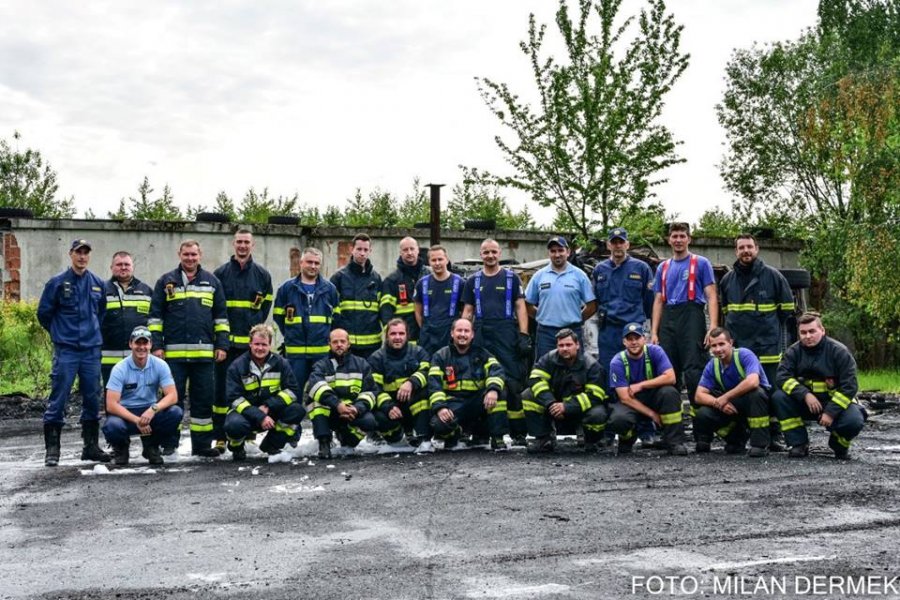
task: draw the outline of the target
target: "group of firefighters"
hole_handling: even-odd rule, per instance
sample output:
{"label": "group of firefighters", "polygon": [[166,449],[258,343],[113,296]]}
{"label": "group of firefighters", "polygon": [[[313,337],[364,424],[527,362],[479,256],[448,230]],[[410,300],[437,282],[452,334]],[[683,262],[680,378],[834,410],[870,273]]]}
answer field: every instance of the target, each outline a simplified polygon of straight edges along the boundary
{"label": "group of firefighters", "polygon": [[[688,455],[680,389],[687,388],[696,453],[709,452],[716,435],[724,441],[726,453],[761,457],[789,446],[789,457],[806,457],[810,447],[805,421],[817,421],[830,432],[829,445],[837,458],[845,458],[867,415],[857,402],[856,363],[847,348],[827,335],[817,313],[798,316],[799,342],[782,351],[786,320],[796,311],[791,289],[781,273],[761,261],[757,241],[750,234],[737,237],[735,267],[717,284],[710,261],[690,251],[690,227],[676,222],[667,233],[672,255],[655,270],[629,254],[628,231],[618,227],[607,233],[608,256],[589,275],[573,263],[568,240],[556,235],[546,243],[550,262],[523,287],[519,275],[501,265],[501,245],[489,238],[480,245],[482,268],[467,278],[453,272],[446,247],[430,247],[426,265],[415,238],[401,239],[396,270],[382,280],[369,259],[373,241],[364,233],[353,237],[350,261],[327,279],[321,275],[323,252],[310,246],[300,254],[300,273],[274,290],[269,272],[253,260],[254,237],[243,227],[234,234],[232,258],[212,273],[201,267],[202,249],[195,239],[180,243],[178,266],[150,286],[135,277],[132,254],[121,250],[112,256],[112,277],[105,282],[88,270],[91,243],[74,239],[69,251],[72,266],[45,284],[37,315],[53,340],[52,390],[43,419],[47,466],[58,465],[65,406],[77,375],[82,398],[82,459],[128,465],[131,437],[140,435],[145,459],[159,465],[177,451],[187,405],[192,454],[212,458],[229,451],[235,461],[246,460],[245,443],[264,433],[258,449],[271,456],[298,442],[304,418],[310,419],[320,458],[330,458],[335,439],[345,448],[354,448],[367,436],[392,444],[409,444],[420,454],[465,443],[505,451],[507,439],[533,453],[554,452],[557,434],[577,434],[589,453],[614,444],[619,454],[630,453],[638,438],[653,439],[672,455]],[[596,314],[597,357],[585,351],[584,324]],[[101,428],[113,454],[100,448],[101,396],[107,414]],[[276,350],[270,313],[284,341]]]}

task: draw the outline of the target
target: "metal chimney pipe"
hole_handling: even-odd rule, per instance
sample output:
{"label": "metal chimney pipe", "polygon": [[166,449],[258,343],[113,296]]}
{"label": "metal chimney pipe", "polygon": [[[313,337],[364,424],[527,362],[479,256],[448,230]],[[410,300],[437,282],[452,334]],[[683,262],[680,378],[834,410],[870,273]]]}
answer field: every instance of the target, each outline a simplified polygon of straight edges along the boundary
{"label": "metal chimney pipe", "polygon": [[430,189],[430,245],[440,244],[440,230],[441,214],[440,201],[441,195],[440,188],[446,184],[434,184],[430,183],[425,185]]}

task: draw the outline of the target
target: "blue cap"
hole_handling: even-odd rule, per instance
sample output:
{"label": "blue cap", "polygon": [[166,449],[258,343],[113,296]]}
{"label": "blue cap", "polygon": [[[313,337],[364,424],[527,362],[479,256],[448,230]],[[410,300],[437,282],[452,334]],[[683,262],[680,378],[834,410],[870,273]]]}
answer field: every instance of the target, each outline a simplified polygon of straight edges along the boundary
{"label": "blue cap", "polygon": [[568,248],[569,246],[567,240],[562,236],[554,236],[549,239],[547,243],[547,248],[549,248],[554,244],[558,245],[563,248]]}
{"label": "blue cap", "polygon": [[618,227],[609,231],[608,236],[608,241],[611,241],[615,239],[621,239],[624,241],[628,241],[628,234],[627,230],[623,228]]}
{"label": "blue cap", "polygon": [[92,247],[88,241],[84,239],[77,239],[72,241],[70,248],[70,251],[74,251],[80,248],[84,247],[91,251]]}
{"label": "blue cap", "polygon": [[623,328],[622,335],[623,338],[627,337],[628,335],[635,334],[639,335],[643,337],[645,333],[642,323],[633,322],[628,324]]}

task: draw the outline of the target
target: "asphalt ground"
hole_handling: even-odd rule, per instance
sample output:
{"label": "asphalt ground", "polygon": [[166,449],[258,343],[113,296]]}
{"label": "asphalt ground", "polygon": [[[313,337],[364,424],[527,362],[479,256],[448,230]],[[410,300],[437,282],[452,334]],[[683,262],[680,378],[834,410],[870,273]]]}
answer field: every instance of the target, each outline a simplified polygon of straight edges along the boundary
{"label": "asphalt ground", "polygon": [[[833,460],[822,429],[813,425],[813,454],[804,460],[789,460],[784,453],[761,459],[725,455],[719,444],[711,454],[673,457],[645,448],[628,456],[586,455],[568,439],[557,454],[532,456],[520,451],[463,450],[422,456],[369,446],[360,456],[322,461],[301,456],[272,465],[252,450],[249,462],[181,457],[177,462],[152,470],[139,455],[139,443],[132,444],[132,466],[109,469],[79,460],[79,430],[64,430],[63,460],[58,468],[45,468],[39,421],[0,422],[0,598],[236,598],[443,599],[464,598],[809,597],[849,598],[900,597],[900,412],[873,412],[848,461]],[[304,437],[299,454],[312,453],[314,444]]]}

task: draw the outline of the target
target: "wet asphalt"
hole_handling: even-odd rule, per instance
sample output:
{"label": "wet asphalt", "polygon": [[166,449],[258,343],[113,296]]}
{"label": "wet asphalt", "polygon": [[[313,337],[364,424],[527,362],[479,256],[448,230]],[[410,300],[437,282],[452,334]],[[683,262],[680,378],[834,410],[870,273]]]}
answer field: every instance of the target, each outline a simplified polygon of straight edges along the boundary
{"label": "wet asphalt", "polygon": [[150,470],[133,443],[130,467],[105,469],[79,460],[79,430],[66,428],[60,467],[45,468],[38,420],[0,423],[0,598],[238,598],[441,599],[472,598],[801,597],[900,597],[900,580],[882,590],[867,583],[866,593],[801,594],[802,586],[818,577],[868,578],[876,582],[900,576],[900,411],[873,412],[849,462],[833,460],[820,427],[813,426],[813,454],[805,460],[789,460],[784,453],[761,459],[725,455],[718,445],[711,454],[670,457],[657,450],[641,449],[629,456],[586,455],[567,439],[557,454],[533,456],[519,450],[496,454],[479,449],[420,455],[369,446],[356,457],[323,461],[303,456],[314,448],[305,438],[292,462],[271,464],[253,450],[247,463],[182,456],[178,462]]}

